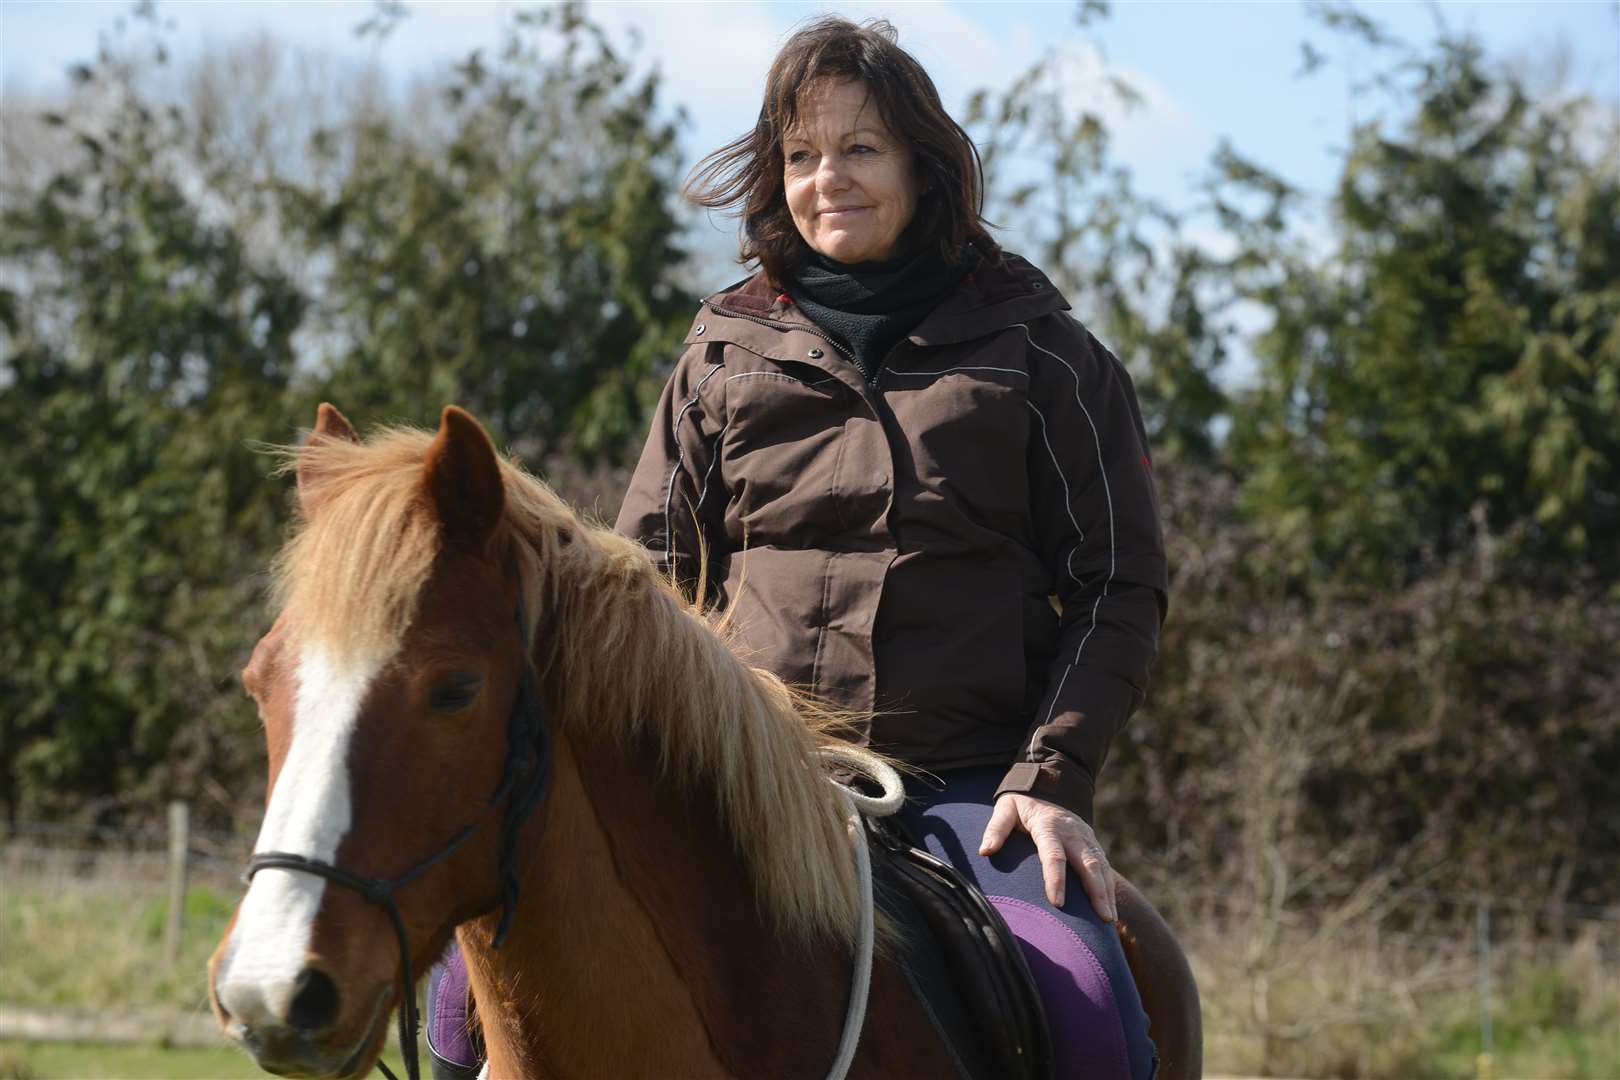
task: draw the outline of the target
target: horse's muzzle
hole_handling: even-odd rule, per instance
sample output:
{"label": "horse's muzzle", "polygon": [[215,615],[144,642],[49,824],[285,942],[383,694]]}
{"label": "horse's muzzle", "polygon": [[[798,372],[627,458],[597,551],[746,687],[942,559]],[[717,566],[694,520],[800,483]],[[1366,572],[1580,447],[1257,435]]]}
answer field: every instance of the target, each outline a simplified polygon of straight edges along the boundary
{"label": "horse's muzzle", "polygon": [[251,1018],[234,1015],[216,986],[210,986],[216,1011],[227,1038],[246,1049],[260,1068],[278,1076],[333,1079],[359,1076],[368,1071],[387,1034],[387,993],[379,996],[359,1038],[332,1030],[337,1011],[336,988],[325,974],[313,970],[300,977],[300,990],[293,1000],[285,1020],[259,1016]]}

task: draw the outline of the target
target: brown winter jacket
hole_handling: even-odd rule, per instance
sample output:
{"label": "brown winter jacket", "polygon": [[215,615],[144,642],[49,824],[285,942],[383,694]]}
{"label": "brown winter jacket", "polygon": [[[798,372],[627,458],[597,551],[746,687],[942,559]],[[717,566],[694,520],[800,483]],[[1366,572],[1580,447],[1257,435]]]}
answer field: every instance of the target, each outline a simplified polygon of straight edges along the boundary
{"label": "brown winter jacket", "polygon": [[838,704],[878,713],[863,737],[907,762],[933,770],[996,763],[1010,766],[999,791],[1028,792],[1092,818],[1095,781],[1114,735],[1142,701],[1166,605],[1166,567],[1146,440],[1133,387],[1121,364],[1067,313],[1069,305],[1039,270],[1010,254],[1001,265],[981,266],[892,350],[871,386],[845,352],[759,275],[704,300],[665,391],[617,522],[618,531],[641,540],[689,592],[697,586],[699,535],[708,546],[710,603],[736,603],[734,623],[750,659]]}

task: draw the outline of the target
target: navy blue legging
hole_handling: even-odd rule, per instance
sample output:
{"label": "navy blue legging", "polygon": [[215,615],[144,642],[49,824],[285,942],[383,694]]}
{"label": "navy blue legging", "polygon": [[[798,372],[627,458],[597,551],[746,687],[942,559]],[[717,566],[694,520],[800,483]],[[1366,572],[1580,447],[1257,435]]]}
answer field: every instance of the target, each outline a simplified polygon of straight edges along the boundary
{"label": "navy blue legging", "polygon": [[[1148,1032],[1149,1024],[1116,931],[1095,913],[1073,869],[1069,869],[1063,907],[1054,910],[1046,899],[1042,867],[1032,837],[1016,828],[997,853],[986,858],[977,851],[992,812],[995,792],[1006,771],[998,766],[945,771],[935,778],[906,778],[908,801],[900,815],[911,836],[934,855],[956,867],[994,901],[1016,933],[1027,943],[1038,936],[1047,952],[1043,956],[1024,949],[1047,1003],[1059,1075],[1097,1075],[1087,1042],[1099,1023],[1121,1025],[1130,1080],[1149,1080],[1154,1071],[1156,1051]],[[1059,988],[1072,984],[1065,971],[1100,963],[1118,1016]]]}

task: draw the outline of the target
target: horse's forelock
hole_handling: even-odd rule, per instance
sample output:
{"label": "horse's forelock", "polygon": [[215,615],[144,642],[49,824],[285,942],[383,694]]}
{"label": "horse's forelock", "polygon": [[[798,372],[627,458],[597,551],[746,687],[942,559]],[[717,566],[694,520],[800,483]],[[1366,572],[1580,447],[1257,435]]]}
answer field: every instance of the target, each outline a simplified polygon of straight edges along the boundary
{"label": "horse's forelock", "polygon": [[421,496],[422,461],[430,439],[423,431],[390,428],[363,443],[317,439],[287,455],[301,476],[316,476],[321,496],[275,562],[275,595],[304,640],[315,642],[337,655],[353,656],[391,652],[402,639],[441,546],[440,531],[429,504]]}
{"label": "horse's forelock", "polygon": [[[275,598],[302,633],[342,654],[388,652],[397,646],[408,627],[445,539],[423,481],[423,469],[434,435],[411,427],[387,427],[359,442],[319,437],[302,446],[275,450],[283,459],[282,471],[313,478],[321,493],[275,563]],[[530,593],[546,590],[543,576],[580,527],[578,519],[550,489],[507,459],[499,460],[507,498],[506,516],[499,528],[510,536],[509,549]]]}

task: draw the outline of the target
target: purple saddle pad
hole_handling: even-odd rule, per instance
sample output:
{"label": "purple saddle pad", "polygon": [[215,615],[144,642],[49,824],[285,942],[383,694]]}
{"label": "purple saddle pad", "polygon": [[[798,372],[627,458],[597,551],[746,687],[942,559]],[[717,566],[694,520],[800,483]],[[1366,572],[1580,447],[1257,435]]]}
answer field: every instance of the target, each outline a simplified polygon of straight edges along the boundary
{"label": "purple saddle pad", "polygon": [[1128,1080],[1131,1075],[1122,1022],[1108,975],[1088,945],[1072,930],[1047,910],[1018,899],[1002,896],[988,896],[1020,944],[1046,1010],[1057,1080]]}
{"label": "purple saddle pad", "polygon": [[453,942],[443,960],[434,970],[429,982],[428,1001],[427,1042],[433,1054],[451,1064],[475,1070],[480,1064],[469,1032],[468,995],[468,976],[464,958],[459,948]]}

